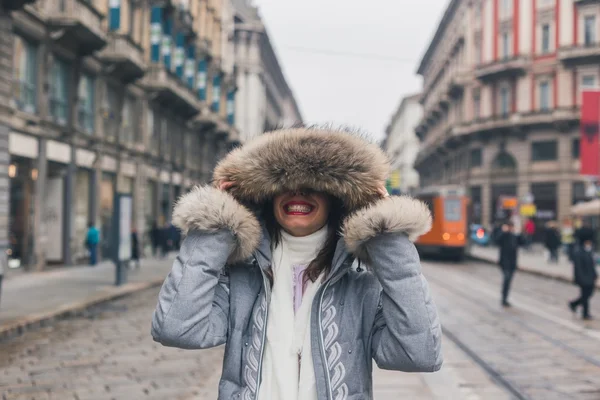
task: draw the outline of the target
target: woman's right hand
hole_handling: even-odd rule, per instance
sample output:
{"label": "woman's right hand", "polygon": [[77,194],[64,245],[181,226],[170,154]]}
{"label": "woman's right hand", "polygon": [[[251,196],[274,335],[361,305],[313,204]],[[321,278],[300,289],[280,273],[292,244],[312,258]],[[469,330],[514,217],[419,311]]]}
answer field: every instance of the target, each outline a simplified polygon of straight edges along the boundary
{"label": "woman's right hand", "polygon": [[226,191],[233,187],[236,184],[232,181],[228,181],[222,180],[219,183],[219,189],[225,191]]}

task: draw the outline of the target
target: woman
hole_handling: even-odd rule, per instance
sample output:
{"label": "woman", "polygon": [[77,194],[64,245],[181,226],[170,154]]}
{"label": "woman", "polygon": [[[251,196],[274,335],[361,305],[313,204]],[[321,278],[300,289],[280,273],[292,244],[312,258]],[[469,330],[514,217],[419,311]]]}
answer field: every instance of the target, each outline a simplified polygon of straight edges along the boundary
{"label": "woman", "polygon": [[[172,219],[186,236],[179,255],[161,290],[152,325],[153,338],[164,345],[192,349],[208,348],[226,344],[218,399],[300,400],[372,398],[372,358],[381,368],[405,371],[436,372],[442,365],[440,322],[419,264],[419,257],[411,240],[429,230],[432,219],[425,204],[406,197],[390,197],[382,186],[390,167],[386,158],[378,147],[348,133],[308,128],[278,131],[263,135],[230,153],[215,169],[214,177],[217,187],[198,187],[177,202]],[[352,267],[356,257],[358,268]]]}

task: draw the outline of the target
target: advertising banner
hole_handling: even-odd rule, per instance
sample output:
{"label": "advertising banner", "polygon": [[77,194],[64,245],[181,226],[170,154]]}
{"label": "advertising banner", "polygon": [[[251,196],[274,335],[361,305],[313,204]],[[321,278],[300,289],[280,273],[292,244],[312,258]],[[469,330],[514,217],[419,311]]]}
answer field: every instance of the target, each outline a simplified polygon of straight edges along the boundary
{"label": "advertising banner", "polygon": [[581,120],[580,125],[581,132],[580,141],[580,174],[585,176],[596,177],[600,177],[600,136],[599,132],[600,128],[600,91],[584,91],[582,95]]}

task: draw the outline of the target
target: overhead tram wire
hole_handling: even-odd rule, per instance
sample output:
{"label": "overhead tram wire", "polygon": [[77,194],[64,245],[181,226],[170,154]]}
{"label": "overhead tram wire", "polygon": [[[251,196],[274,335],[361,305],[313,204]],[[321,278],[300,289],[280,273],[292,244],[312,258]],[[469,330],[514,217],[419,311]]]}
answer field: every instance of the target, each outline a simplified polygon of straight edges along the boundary
{"label": "overhead tram wire", "polygon": [[365,53],[358,53],[341,51],[322,49],[310,48],[295,46],[281,46],[282,49],[306,53],[317,54],[332,56],[338,56],[355,58],[371,60],[386,61],[411,64],[415,64],[415,59],[401,58],[379,54]]}

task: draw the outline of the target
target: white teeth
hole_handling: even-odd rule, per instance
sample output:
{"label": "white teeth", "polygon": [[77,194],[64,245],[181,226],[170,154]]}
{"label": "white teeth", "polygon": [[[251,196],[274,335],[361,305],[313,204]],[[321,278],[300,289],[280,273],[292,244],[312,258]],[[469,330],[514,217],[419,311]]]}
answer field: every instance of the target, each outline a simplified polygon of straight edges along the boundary
{"label": "white teeth", "polygon": [[290,212],[295,212],[308,213],[311,211],[311,207],[306,205],[301,205],[295,204],[297,205],[291,205],[287,207],[287,211]]}

